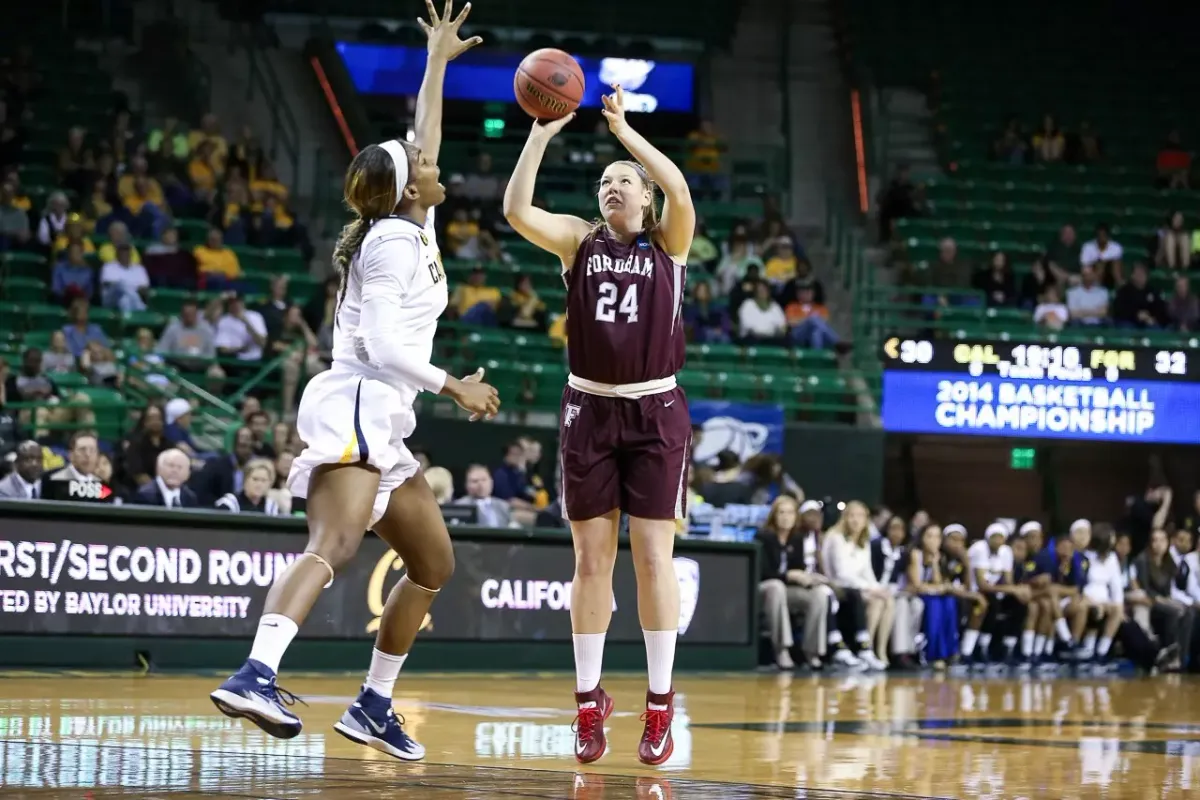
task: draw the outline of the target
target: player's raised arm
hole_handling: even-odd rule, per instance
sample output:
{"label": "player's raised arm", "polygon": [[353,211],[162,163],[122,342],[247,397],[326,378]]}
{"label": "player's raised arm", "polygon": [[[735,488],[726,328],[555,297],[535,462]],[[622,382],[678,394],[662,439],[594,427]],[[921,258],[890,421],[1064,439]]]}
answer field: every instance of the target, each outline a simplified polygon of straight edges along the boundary
{"label": "player's raised arm", "polygon": [[432,164],[437,162],[442,136],[443,86],[448,62],[482,42],[482,37],[475,36],[463,41],[457,33],[470,12],[471,2],[467,3],[456,18],[452,14],[453,0],[446,0],[443,14],[439,18],[432,0],[426,0],[429,21],[419,18],[418,23],[425,32],[428,39],[428,57],[422,83],[417,98],[415,128],[416,143]]}
{"label": "player's raised arm", "polygon": [[554,214],[533,205],[534,188],[538,171],[549,141],[576,115],[572,113],[558,120],[543,122],[535,122],[508,183],[503,200],[503,209],[506,220],[522,237],[538,247],[559,257],[564,265],[569,267],[581,242],[590,230],[590,226],[586,221],[571,215]]}
{"label": "player's raised arm", "polygon": [[408,292],[411,276],[419,266],[419,250],[416,236],[398,235],[377,240],[362,256],[363,274],[361,319],[353,340],[358,359],[387,376],[430,392],[450,397],[475,418],[495,416],[500,402],[496,388],[482,382],[482,370],[466,380],[457,379],[406,349],[398,320],[402,319],[403,299]]}
{"label": "player's raised arm", "polygon": [[676,261],[685,262],[690,249],[695,229],[696,213],[685,176],[676,164],[626,122],[622,86],[614,84],[614,94],[603,96],[604,107],[602,111],[612,133],[643,167],[648,175],[663,192],[665,198],[659,231],[667,251]]}

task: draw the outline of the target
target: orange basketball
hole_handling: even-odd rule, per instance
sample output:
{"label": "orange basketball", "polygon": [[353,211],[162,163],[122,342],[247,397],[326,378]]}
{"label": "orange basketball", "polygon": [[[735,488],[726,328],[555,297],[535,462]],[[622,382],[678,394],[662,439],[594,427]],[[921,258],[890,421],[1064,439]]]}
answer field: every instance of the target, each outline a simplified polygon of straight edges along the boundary
{"label": "orange basketball", "polygon": [[566,52],[552,48],[543,48],[530,53],[522,60],[514,77],[514,92],[518,103],[525,112],[536,119],[549,120],[559,119],[573,112],[580,104],[584,95],[585,81],[583,71],[576,60]]}

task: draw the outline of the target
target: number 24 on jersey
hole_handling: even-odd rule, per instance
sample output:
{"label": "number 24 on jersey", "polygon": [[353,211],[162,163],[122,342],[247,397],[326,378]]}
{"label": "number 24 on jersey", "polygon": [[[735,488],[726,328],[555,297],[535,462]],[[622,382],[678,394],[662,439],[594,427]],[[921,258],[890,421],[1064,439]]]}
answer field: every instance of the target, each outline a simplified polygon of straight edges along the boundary
{"label": "number 24 on jersey", "polygon": [[619,287],[613,282],[604,282],[599,285],[599,296],[596,303],[595,319],[602,322],[615,323],[618,315],[624,316],[624,322],[638,322],[638,303],[637,284],[630,284],[618,302]]}

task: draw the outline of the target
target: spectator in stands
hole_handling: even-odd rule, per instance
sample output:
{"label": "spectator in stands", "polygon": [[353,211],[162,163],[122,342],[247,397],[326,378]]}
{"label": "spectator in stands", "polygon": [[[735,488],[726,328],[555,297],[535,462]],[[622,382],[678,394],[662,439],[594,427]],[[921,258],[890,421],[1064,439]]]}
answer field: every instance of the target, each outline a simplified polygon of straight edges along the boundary
{"label": "spectator in stands", "polygon": [[1157,155],[1156,166],[1158,177],[1157,185],[1161,188],[1170,189],[1190,189],[1190,172],[1192,160],[1192,153],[1183,147],[1180,133],[1177,129],[1171,131],[1167,136],[1166,140]]}
{"label": "spectator in stands", "polygon": [[686,262],[694,268],[700,268],[709,273],[715,272],[722,254],[720,250],[710,237],[706,226],[702,218],[697,216],[692,243]]}
{"label": "spectator in stands", "polygon": [[80,126],[74,126],[69,129],[65,146],[59,151],[57,161],[59,183],[77,194],[83,194],[88,173],[94,169],[94,156],[91,150],[86,144],[86,130]]}
{"label": "spectator in stands", "polygon": [[55,481],[91,481],[97,479],[96,472],[99,455],[98,439],[95,434],[85,431],[78,431],[71,435],[68,451],[68,465],[49,475],[48,480]]}
{"label": "spectator in stands", "polygon": [[27,212],[16,205],[12,180],[7,180],[0,184],[0,252],[8,250],[24,248],[31,240],[30,225]]}
{"label": "spectator in stands", "polygon": [[169,448],[158,454],[156,461],[156,474],[154,479],[143,482],[132,497],[131,502],[137,505],[173,508],[197,508],[201,506],[194,492],[186,485],[191,473],[191,462],[187,455],[179,449]]}
{"label": "spectator in stands", "polygon": [[114,351],[108,346],[97,341],[89,341],[79,359],[80,369],[88,379],[93,386],[105,386],[111,388],[118,388],[121,379],[120,370]]}
{"label": "spectator in stands", "polygon": [[1103,155],[1101,141],[1090,124],[1087,120],[1080,122],[1078,135],[1069,136],[1066,157],[1067,164],[1083,165],[1100,161]]}
{"label": "spectator in stands", "polygon": [[261,360],[267,340],[267,331],[262,315],[257,311],[246,309],[243,296],[236,293],[228,293],[224,299],[224,311],[216,326],[214,341],[219,355],[223,358],[235,358],[244,362],[257,362]]}
{"label": "spectator in stands", "polygon": [[205,211],[211,207],[216,197],[217,186],[223,174],[219,167],[215,148],[211,141],[205,141],[191,151],[191,158],[188,164],[188,173],[195,209],[199,211]]}
{"label": "spectator in stands", "polygon": [[778,293],[777,298],[781,306],[786,310],[788,305],[798,300],[799,292],[803,289],[811,289],[813,302],[823,305],[825,304],[825,294],[823,284],[814,276],[811,263],[806,258],[797,258],[794,277],[785,283]]}
{"label": "spectator in stands", "polygon": [[269,194],[264,199],[260,210],[252,216],[252,225],[251,240],[256,246],[266,248],[295,246],[304,249],[306,241],[301,235],[302,229],[288,211],[286,206],[274,195]]}
{"label": "spectator in stands", "polygon": [[221,225],[225,243],[234,246],[243,246],[247,244],[254,226],[254,205],[246,181],[239,179],[229,179],[225,186],[225,202]]}
{"label": "spectator in stands", "polygon": [[189,147],[193,152],[203,145],[207,145],[212,151],[212,157],[220,166],[223,172],[229,149],[228,142],[221,132],[220,121],[216,114],[209,112],[202,116],[199,127],[191,131],[188,138]]}
{"label": "spectator in stands", "polygon": [[51,298],[62,305],[68,305],[76,299],[90,299],[95,291],[95,270],[86,262],[82,247],[73,243],[54,266],[51,276]]}
{"label": "spectator in stands", "polygon": [[724,508],[727,504],[746,505],[751,502],[753,495],[753,488],[742,479],[742,465],[737,455],[729,450],[723,450],[717,454],[715,466],[711,478],[702,483],[699,492],[706,502],[717,508]]}
{"label": "spectator in stands", "polygon": [[701,280],[693,285],[691,299],[684,307],[682,314],[685,327],[689,340],[698,343],[727,343],[730,339],[730,321],[726,306],[723,302],[715,301],[712,296],[711,284],[705,280]]}
{"label": "spectator in stands", "polygon": [[51,377],[44,372],[42,351],[34,346],[23,350],[20,372],[7,375],[5,391],[7,402],[40,405],[31,411],[26,410],[22,415],[26,424],[32,419],[39,432],[45,427],[50,417],[50,406],[60,401],[60,390]]}
{"label": "spectator in stands", "polygon": [[43,367],[47,373],[72,373],[76,371],[77,367],[76,359],[67,346],[66,338],[62,330],[56,330],[51,333],[48,349],[43,353]]}
{"label": "spectator in stands", "polygon": [[80,215],[72,213],[68,216],[66,224],[63,230],[55,239],[51,248],[51,256],[57,259],[70,245],[75,244],[79,245],[84,256],[96,254],[96,248],[94,242],[85,232],[84,220]]}
{"label": "spectator in stands", "polygon": [[91,185],[91,190],[85,197],[81,206],[81,216],[84,222],[84,226],[87,231],[103,231],[114,220],[114,209],[111,203],[108,182],[103,178],[97,178]]}
{"label": "spectator in stands", "polygon": [[1159,328],[1166,323],[1166,310],[1162,297],[1149,284],[1149,274],[1146,264],[1139,261],[1134,264],[1129,281],[1119,287],[1115,293],[1112,311],[1112,319],[1119,327],[1150,328]]}
{"label": "spectator in stands", "polygon": [[1046,287],[1033,312],[1033,322],[1049,331],[1058,331],[1065,327],[1071,316],[1068,306],[1061,302],[1056,285],[1052,284]]}
{"label": "spectator in stands", "polygon": [[446,468],[434,466],[423,470],[423,474],[432,491],[440,507],[452,503],[454,487],[452,474]]}
{"label": "spectator in stands", "polygon": [[63,327],[63,332],[66,337],[69,349],[76,358],[81,356],[89,342],[96,341],[108,347],[109,341],[107,336],[99,326],[89,321],[88,316],[89,303],[86,299],[78,298],[73,301],[68,309],[68,324]]}
{"label": "spectator in stands", "polygon": [[273,460],[277,454],[275,448],[268,439],[270,432],[270,416],[260,406],[256,406],[252,410],[244,409],[243,416],[246,426],[250,430],[252,438],[252,450],[255,457],[267,458]]}
{"label": "spectator in stands", "polygon": [[1082,246],[1078,239],[1076,230],[1073,225],[1067,224],[1062,226],[1058,235],[1047,247],[1046,256],[1047,263],[1057,281],[1064,284],[1070,275],[1077,273],[1081,264]]}
{"label": "spectator in stands", "polygon": [[896,220],[917,216],[919,212],[917,204],[916,189],[911,179],[911,172],[909,164],[900,164],[886,189],[881,193],[879,201],[880,212],[879,218],[881,242],[886,244],[894,236]]}
{"label": "spectator in stands", "polygon": [[68,221],[69,202],[65,193],[61,191],[55,191],[50,194],[48,198],[37,228],[37,241],[44,248],[46,252],[50,252],[53,244],[65,231]]}
{"label": "spectator in stands", "polygon": [[168,226],[163,230],[159,241],[146,246],[144,263],[152,285],[157,288],[169,288],[191,290],[195,288],[197,283],[197,268],[194,256],[179,246],[179,230],[173,226]]}
{"label": "spectator in stands", "polygon": [[992,255],[989,266],[985,269],[976,272],[973,279],[973,288],[984,293],[987,307],[1010,307],[1016,304],[1017,296],[1015,278],[1012,271],[1008,255],[1002,251],[996,251]]}
{"label": "spectator in stands", "polygon": [[196,493],[202,507],[211,507],[220,498],[225,495],[241,491],[244,477],[243,468],[253,455],[253,437],[248,427],[241,427],[235,432],[232,452],[216,456],[208,460],[201,471],[192,477],[189,484]]}
{"label": "spectator in stands", "polygon": [[[171,362],[185,371],[196,371],[204,368],[204,364],[196,360],[208,360],[216,357],[215,331],[209,323],[199,315],[197,301],[190,297],[183,301],[179,315],[170,321],[157,345],[157,352],[169,357]],[[224,373],[209,376],[223,379]]]}
{"label": "spectator in stands", "polygon": [[772,242],[768,242],[764,255],[765,261],[763,272],[764,278],[776,287],[781,287],[796,277],[798,260],[793,241],[789,236],[780,236]]}
{"label": "spectator in stands", "polygon": [[104,264],[101,270],[100,281],[104,306],[125,312],[142,311],[146,309],[145,299],[149,290],[149,277],[144,267],[140,264],[134,264],[132,260],[132,247],[128,244],[122,244],[116,247],[115,259]]}
{"label": "spectator in stands", "polygon": [[24,436],[20,415],[18,411],[11,408],[11,404],[18,402],[15,396],[11,395],[9,391],[9,381],[11,374],[9,364],[4,358],[0,357],[0,458],[4,457],[13,452]]}
{"label": "spectator in stands", "polygon": [[134,244],[127,226],[123,221],[113,221],[108,228],[109,242],[102,245],[97,252],[98,258],[102,264],[117,261],[117,250],[122,246],[128,246],[130,250],[130,263],[140,265],[142,261],[140,253]]}
{"label": "spectator in stands", "polygon": [[289,189],[279,180],[273,163],[266,159],[260,157],[260,163],[256,169],[246,173],[249,179],[249,187],[253,201],[260,205],[265,203],[272,198],[280,205],[286,204],[289,198]]}
{"label": "spectator in stands", "polygon": [[529,474],[528,453],[523,442],[517,439],[506,446],[503,462],[491,472],[493,482],[491,496],[508,502],[513,512],[513,519],[524,524],[532,524],[534,513],[537,507],[535,501],[536,491]]}
{"label": "spectator in stands", "polygon": [[142,211],[145,203],[155,204],[157,211],[165,211],[167,207],[161,184],[150,174],[148,161],[144,156],[138,155],[131,159],[129,168],[117,181],[117,194],[133,216],[138,216]]}
{"label": "spectator in stands", "polygon": [[1109,311],[1109,291],[1098,282],[1095,268],[1090,264],[1085,264],[1081,269],[1079,277],[1080,281],[1079,285],[1073,286],[1067,291],[1066,304],[1069,310],[1071,322],[1081,325],[1096,326],[1107,323]]}
{"label": "spectator in stands", "polygon": [[42,497],[42,448],[37,442],[31,440],[22,442],[15,447],[14,469],[12,473],[0,481],[0,500],[36,500]]}
{"label": "spectator in stands", "polygon": [[802,648],[806,661],[818,670],[827,648],[829,607],[835,596],[827,578],[816,569],[816,540],[801,526],[797,500],[784,495],[774,501],[762,528],[755,538],[761,545],[759,595],[760,603],[775,654],[777,666],[782,670],[791,670],[795,667],[790,651],[793,646],[792,615],[802,614],[805,622]]}
{"label": "spectator in stands", "polygon": [[159,455],[165,451],[174,447],[174,443],[166,437],[164,413],[158,405],[150,404],[145,407],[124,448],[125,473],[136,488],[153,481],[152,471],[158,462]]}
{"label": "spectator in stands", "polygon": [[1157,247],[1155,255],[1155,262],[1156,266],[1174,269],[1187,269],[1191,263],[1192,233],[1186,229],[1183,212],[1176,210],[1167,218],[1165,226],[1160,228],[1157,235]]}
{"label": "spectator in stands", "polygon": [[113,123],[109,137],[108,144],[119,168],[123,171],[128,167],[136,151],[140,137],[132,127],[131,114],[127,109],[120,109],[114,114]]}
{"label": "spectator in stands", "polygon": [[1017,165],[1025,163],[1027,159],[1028,146],[1017,117],[1011,117],[1006,121],[1004,129],[999,138],[993,143],[992,154],[996,160],[1010,164]]}
{"label": "spectator in stands", "polygon": [[290,280],[287,274],[276,274],[269,281],[269,295],[265,302],[255,308],[262,316],[270,339],[278,338],[283,328],[285,317],[291,304],[288,297],[289,284]]}
{"label": "spectator in stands", "polygon": [[448,255],[453,258],[467,260],[479,259],[481,253],[479,240],[480,230],[478,222],[471,217],[471,212],[465,207],[457,207],[451,214],[451,218],[445,229],[445,248]]}
{"label": "spectator in stands", "polygon": [[509,503],[493,496],[493,479],[487,467],[479,464],[473,464],[468,467],[465,481],[466,495],[455,501],[454,505],[472,506],[476,508],[479,524],[484,526],[498,528],[510,527],[513,521],[511,508]]}
{"label": "spectator in stands", "polygon": [[763,267],[761,260],[756,254],[746,225],[736,225],[732,230],[723,256],[717,267],[715,277],[717,281],[717,295],[728,296],[747,273],[748,268],[753,264],[760,273]]}
{"label": "spectator in stands", "polygon": [[486,273],[482,267],[476,266],[470,273],[465,284],[458,285],[450,299],[450,304],[460,321],[471,324],[494,326],[497,320],[495,310],[501,298],[500,290],[486,284]]}
{"label": "spectator in stands", "polygon": [[1032,138],[1033,149],[1036,160],[1043,162],[1057,162],[1063,158],[1066,142],[1065,138],[1051,114],[1045,114],[1041,126]]}
{"label": "spectator in stands", "polygon": [[480,204],[498,203],[502,196],[502,179],[493,172],[493,166],[491,154],[487,151],[481,151],[478,156],[475,169],[467,173],[462,189],[463,196]]}
{"label": "spectator in stands", "polygon": [[281,511],[276,501],[269,496],[275,481],[275,468],[270,460],[255,458],[246,463],[244,470],[244,479],[241,491],[227,493],[216,500],[214,506],[218,509],[238,513],[260,513],[272,516],[280,515]]}
{"label": "spectator in stands", "polygon": [[296,397],[303,369],[305,374],[310,377],[325,370],[327,366],[320,356],[317,338],[307,325],[298,306],[293,305],[288,308],[281,328],[275,338],[270,340],[269,350],[271,357],[287,354],[282,364],[282,407],[286,415],[293,416],[297,408]]}
{"label": "spectator in stands", "polygon": [[518,330],[544,332],[547,327],[547,316],[545,303],[541,299],[535,289],[531,277],[524,273],[519,273],[514,276],[514,284],[512,290],[502,298],[497,309],[497,318],[500,325]]}
{"label": "spectator in stands", "polygon": [[[1030,272],[1023,278],[1018,298],[1018,305],[1024,309],[1032,309],[1041,301],[1046,290],[1052,286],[1057,287],[1057,282],[1054,272],[1048,267],[1046,256],[1040,256],[1032,263]],[[1063,321],[1067,318],[1064,314]]]}
{"label": "spectator in stands", "polygon": [[181,174],[185,172],[190,150],[187,133],[183,131],[176,117],[168,116],[160,127],[151,130],[147,138],[147,148],[154,171],[161,173]]}
{"label": "spectator in stands", "polygon": [[865,505],[856,500],[847,504],[838,522],[826,532],[822,548],[823,563],[827,575],[834,585],[860,593],[866,605],[866,629],[857,633],[858,642],[863,648],[859,656],[871,669],[882,670],[887,668],[888,647],[894,623],[895,603],[891,592],[880,584],[873,571],[869,546],[869,512]]}
{"label": "spectator in stands", "polygon": [[807,286],[800,289],[794,302],[789,303],[785,311],[787,322],[790,327],[790,341],[798,347],[814,349],[832,349],[840,344],[840,338],[828,321],[829,312],[825,306],[816,302],[813,287]]}
{"label": "spectator in stands", "polygon": [[726,188],[726,181],[722,173],[721,154],[725,147],[711,120],[705,119],[700,121],[698,128],[687,135],[688,145],[684,168],[692,192],[700,199],[718,199],[723,196]]}
{"label": "spectator in stands", "polygon": [[193,255],[197,264],[197,270],[206,289],[218,291],[237,288],[237,283],[241,277],[241,267],[236,253],[224,244],[224,236],[222,230],[215,225],[209,229],[205,243],[194,248]]}
{"label": "spectator in stands", "polygon": [[1190,282],[1188,276],[1180,275],[1175,279],[1174,290],[1167,300],[1166,307],[1167,325],[1182,332],[1191,332],[1200,328],[1200,302],[1190,289]]}
{"label": "spectator in stands", "polygon": [[279,515],[288,516],[292,511],[292,495],[286,484],[295,456],[292,452],[284,450],[279,452],[274,462],[275,482],[268,494],[268,498],[277,505]]}
{"label": "spectator in stands", "polygon": [[1124,281],[1123,268],[1123,247],[1111,238],[1109,226],[1104,222],[1097,226],[1095,239],[1084,244],[1080,256],[1081,266],[1093,266],[1099,275],[1101,281],[1106,288],[1114,289]]}
{"label": "spectator in stands", "polygon": [[[939,244],[939,250],[938,257],[930,267],[928,279],[934,287],[959,288],[967,286],[973,271],[968,263],[959,258],[957,242],[952,237],[945,237]],[[944,296],[938,296],[937,302],[941,305],[949,305],[949,300]]]}
{"label": "spectator in stands", "polygon": [[197,449],[191,435],[191,428],[193,417],[193,410],[189,402],[185,398],[176,397],[167,402],[164,409],[165,425],[163,432],[163,436],[170,441],[179,449],[189,456],[195,456]]}
{"label": "spectator in stands", "polygon": [[788,328],[787,318],[782,309],[772,296],[770,286],[764,282],[760,282],[755,285],[753,299],[745,299],[738,310],[738,334],[740,342],[748,344],[780,344],[784,343]]}
{"label": "spectator in stands", "polygon": [[244,125],[238,139],[229,147],[226,159],[226,167],[229,172],[237,171],[251,181],[256,179],[264,165],[266,158],[261,144],[250,125]]}

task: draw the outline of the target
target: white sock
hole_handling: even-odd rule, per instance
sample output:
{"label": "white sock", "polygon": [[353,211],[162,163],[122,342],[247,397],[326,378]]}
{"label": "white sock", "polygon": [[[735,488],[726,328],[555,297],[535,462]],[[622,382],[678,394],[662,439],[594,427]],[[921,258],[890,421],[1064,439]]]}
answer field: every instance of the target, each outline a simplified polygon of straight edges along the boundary
{"label": "white sock", "polygon": [[1071,631],[1065,618],[1059,618],[1055,623],[1054,628],[1059,640],[1065,643],[1070,643],[1072,639]]}
{"label": "white sock", "polygon": [[1083,645],[1084,656],[1089,658],[1094,655],[1097,641],[1097,635],[1094,633],[1089,633],[1084,636]]}
{"label": "white sock", "polygon": [[1043,647],[1042,654],[1046,656],[1050,656],[1054,653],[1055,643],[1053,637],[1042,637],[1045,639]]}
{"label": "white sock", "polygon": [[1015,649],[1018,642],[1017,637],[1007,636],[1002,639],[1006,654],[1006,657],[1011,657]]}
{"label": "white sock", "polygon": [[1021,640],[1021,644],[1022,654],[1027,657],[1032,657],[1035,653],[1035,631],[1027,630],[1022,633]]}
{"label": "white sock", "polygon": [[966,658],[972,657],[976,644],[980,637],[979,631],[972,629],[967,629],[963,635],[961,645],[961,655]]}
{"label": "white sock", "polygon": [[677,636],[677,630],[669,630],[655,631],[643,630],[646,648],[650,692],[656,694],[665,694],[671,691],[672,683],[673,666]]}
{"label": "white sock", "polygon": [[843,644],[843,637],[841,631],[835,628],[828,635],[828,643],[835,646]]}
{"label": "white sock", "polygon": [[576,692],[588,692],[597,688],[601,677],[603,656],[606,632],[591,634],[572,634],[576,675]]}
{"label": "white sock", "polygon": [[265,665],[273,672],[278,672],[282,657],[298,632],[298,623],[280,614],[270,613],[261,616],[249,658]]}
{"label": "white sock", "polygon": [[992,634],[988,633],[980,633],[979,638],[979,646],[982,651],[982,655],[984,659],[990,658],[990,647],[992,639]]}
{"label": "white sock", "polygon": [[1097,655],[1102,658],[1107,655],[1112,645],[1113,641],[1110,637],[1102,637],[1098,640],[1097,651]]}
{"label": "white sock", "polygon": [[374,648],[365,683],[366,687],[383,697],[391,699],[393,695],[394,686],[402,667],[408,656],[388,654]]}
{"label": "white sock", "polygon": [[1048,645],[1048,639],[1045,635],[1037,634],[1034,638],[1033,647],[1029,654],[1035,657],[1044,654],[1048,652],[1047,643]]}

